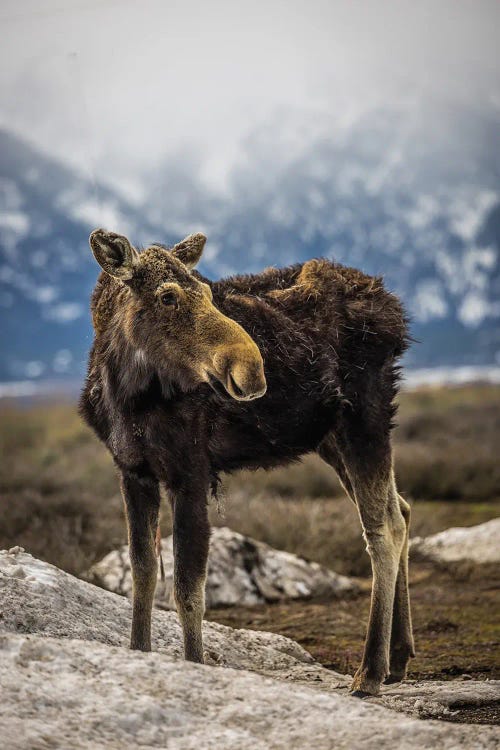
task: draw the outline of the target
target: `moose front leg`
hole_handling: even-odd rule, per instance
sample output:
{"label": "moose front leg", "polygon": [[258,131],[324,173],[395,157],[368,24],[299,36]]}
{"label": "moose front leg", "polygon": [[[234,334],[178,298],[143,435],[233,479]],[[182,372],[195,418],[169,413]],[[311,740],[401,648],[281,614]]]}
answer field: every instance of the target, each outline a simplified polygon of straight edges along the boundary
{"label": "moose front leg", "polygon": [[205,589],[207,562],[209,547],[210,530],[208,518],[207,495],[208,488],[191,488],[171,494],[173,517],[174,579],[174,593],[178,614],[183,631],[185,659],[191,661],[203,663],[202,623],[205,606]]}
{"label": "moose front leg", "polygon": [[151,476],[146,476],[129,471],[123,471],[121,485],[126,509],[129,538],[129,546],[133,585],[133,615],[130,648],[145,651],[151,651],[151,616],[157,577],[157,563],[155,545],[155,537],[159,518],[160,496],[158,482]]}

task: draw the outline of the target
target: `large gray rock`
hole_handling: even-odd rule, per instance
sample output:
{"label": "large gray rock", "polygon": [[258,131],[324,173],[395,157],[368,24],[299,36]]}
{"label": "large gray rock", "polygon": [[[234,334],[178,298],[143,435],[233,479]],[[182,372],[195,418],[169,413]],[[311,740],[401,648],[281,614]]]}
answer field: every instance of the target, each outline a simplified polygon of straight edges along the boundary
{"label": "large gray rock", "polygon": [[202,666],[183,662],[180,657],[180,630],[174,612],[154,612],[153,654],[134,653],[125,648],[130,624],[130,604],[125,598],[106,592],[35,559],[18,549],[0,554],[0,683],[3,689],[0,704],[0,738],[4,750],[60,748],[167,748],[171,750],[195,748],[230,750],[288,749],[373,748],[393,748],[498,749],[500,733],[496,727],[460,725],[414,718],[418,716],[447,716],[461,701],[485,706],[500,698],[498,682],[417,683],[384,688],[381,697],[362,702],[347,695],[348,678],[320,667],[300,646],[281,636],[227,628],[206,623],[205,634],[210,662],[219,666]]}
{"label": "large gray rock", "polygon": [[469,567],[500,564],[500,517],[481,524],[470,527],[454,527],[428,537],[415,537],[411,542],[410,551],[414,559],[427,560],[446,568],[462,570]]}
{"label": "large gray rock", "polygon": [[[341,596],[356,589],[356,584],[350,579],[313,562],[309,562],[293,554],[274,549],[266,544],[240,534],[226,527],[213,528],[210,547],[206,592],[206,606],[210,608],[235,605],[251,605],[283,599],[296,599],[314,596]],[[92,567],[88,575],[88,579],[114,592],[131,596],[132,584],[128,546],[123,547],[110,553]],[[162,540],[162,554],[165,572],[165,581],[158,580],[155,598],[155,605],[164,609],[175,609],[173,597],[173,551],[172,536]]]}

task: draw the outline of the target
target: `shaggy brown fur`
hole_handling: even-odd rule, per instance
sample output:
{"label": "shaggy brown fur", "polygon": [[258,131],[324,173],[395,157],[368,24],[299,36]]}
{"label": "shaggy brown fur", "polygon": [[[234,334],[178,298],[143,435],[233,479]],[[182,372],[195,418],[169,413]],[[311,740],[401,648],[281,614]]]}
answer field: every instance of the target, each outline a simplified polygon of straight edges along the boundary
{"label": "shaggy brown fur", "polygon": [[398,380],[396,362],[407,345],[407,324],[400,302],[383,288],[382,280],[326,260],[313,260],[284,269],[269,268],[259,275],[235,276],[214,283],[190,271],[201,255],[205,237],[192,235],[170,251],[159,245],[138,253],[124,237],[98,230],[91,235],[92,251],[103,268],[92,299],[95,338],[80,407],[83,416],[109,448],[120,471],[127,513],[134,584],[132,648],[150,649],[151,608],[157,573],[155,539],[160,501],[159,483],[166,485],[173,509],[176,601],[183,628],[186,659],[204,661],[201,628],[209,537],[206,496],[221,472],[247,467],[270,467],[296,460],[308,452],[317,451],[336,471],[358,509],[373,567],[372,604],[363,659],[351,688],[357,694],[376,694],[383,679],[402,680],[413,648],[407,577],[409,507],[397,492],[394,481],[390,435]]}

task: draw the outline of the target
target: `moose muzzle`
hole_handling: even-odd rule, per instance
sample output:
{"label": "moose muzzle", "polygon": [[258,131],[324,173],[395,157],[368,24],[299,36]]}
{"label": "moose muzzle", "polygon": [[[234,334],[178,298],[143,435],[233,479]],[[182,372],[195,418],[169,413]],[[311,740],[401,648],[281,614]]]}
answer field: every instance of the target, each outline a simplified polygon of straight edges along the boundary
{"label": "moose muzzle", "polygon": [[249,336],[247,342],[222,346],[217,349],[213,361],[213,369],[212,373],[223,386],[229,395],[233,398],[240,401],[249,401],[263,396],[267,388],[262,358],[259,349]]}

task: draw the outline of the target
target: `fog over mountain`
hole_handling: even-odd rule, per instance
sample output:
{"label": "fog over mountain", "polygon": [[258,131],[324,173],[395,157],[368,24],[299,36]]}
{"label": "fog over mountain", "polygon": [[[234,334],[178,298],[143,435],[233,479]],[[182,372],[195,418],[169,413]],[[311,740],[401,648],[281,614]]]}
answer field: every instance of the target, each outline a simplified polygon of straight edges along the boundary
{"label": "fog over mountain", "polygon": [[[202,230],[210,237],[200,270],[212,278],[235,272],[255,272],[269,264],[284,265],[316,256],[326,256],[385,277],[388,286],[401,295],[412,317],[412,332],[419,341],[406,359],[409,367],[497,363],[500,350],[500,158],[496,143],[496,111],[435,107],[436,128],[431,139],[422,132],[422,105],[409,98],[390,108],[378,109],[340,131],[328,117],[307,121],[290,113],[284,122],[279,116],[247,139],[238,164],[232,170],[225,193],[208,189],[196,174],[196,164],[181,157],[166,160],[143,180],[144,199],[130,204],[115,190],[92,182],[8,132],[1,133],[0,182],[0,302],[2,306],[1,379],[80,377],[90,340],[88,298],[98,270],[88,248],[87,235],[99,223],[129,235],[134,242],[173,241],[191,231]],[[452,134],[443,150],[441,129]]]}
{"label": "fog over mountain", "polygon": [[411,314],[416,343],[406,358],[409,367],[493,364],[500,361],[500,91],[495,44],[500,8],[495,2],[390,2],[257,2],[246,8],[221,0],[207,6],[191,1],[178,7],[164,2],[129,3],[28,0],[21,9],[13,1],[2,4],[0,20],[6,31],[0,59],[0,380],[81,379],[91,335],[87,301],[98,270],[88,248],[88,233],[98,225],[127,234],[136,244],[176,241],[192,231],[205,231],[208,242],[200,270],[211,278],[324,256],[385,276],[388,287],[400,294]]}

